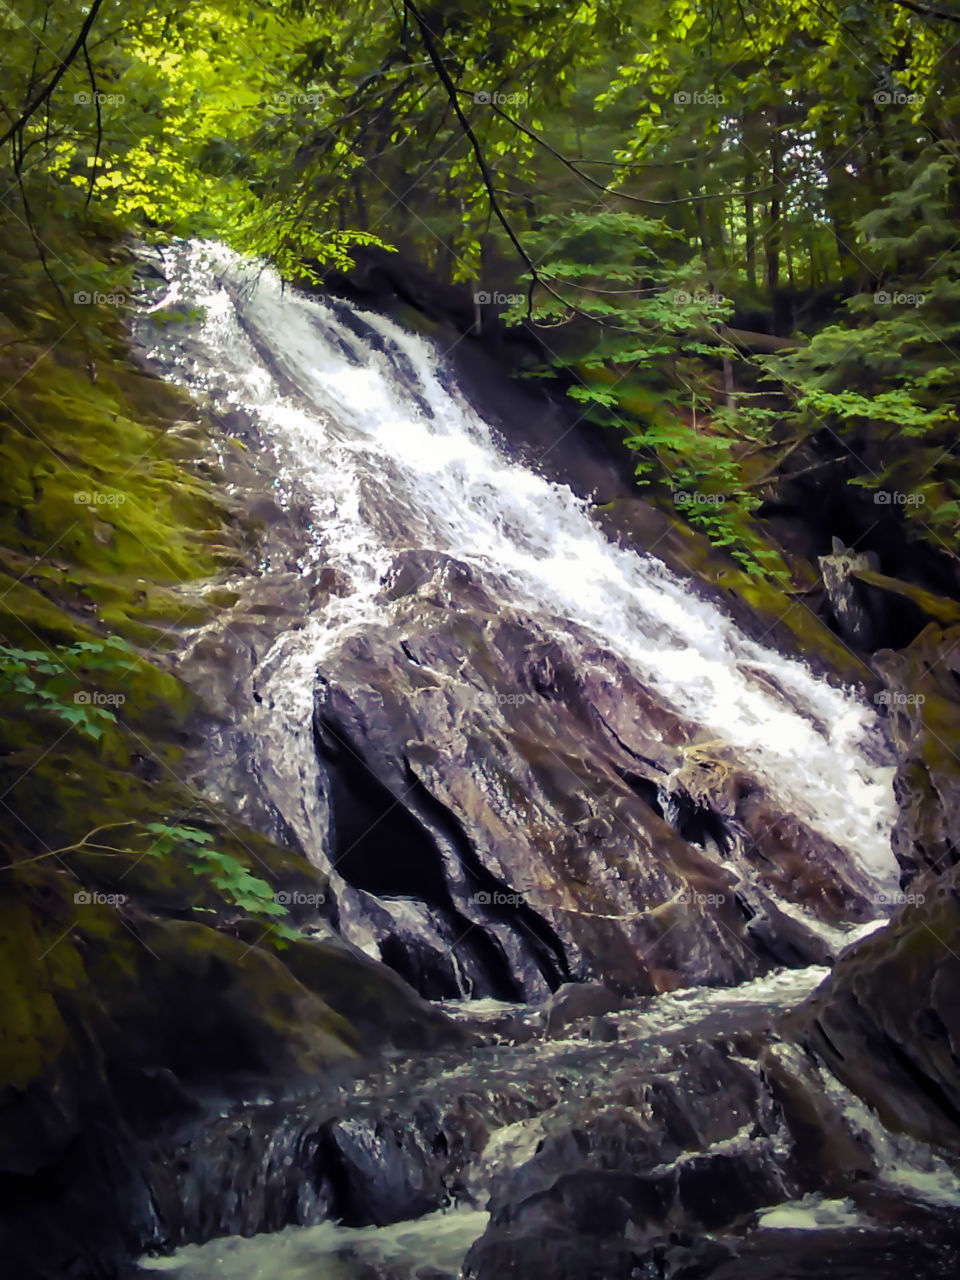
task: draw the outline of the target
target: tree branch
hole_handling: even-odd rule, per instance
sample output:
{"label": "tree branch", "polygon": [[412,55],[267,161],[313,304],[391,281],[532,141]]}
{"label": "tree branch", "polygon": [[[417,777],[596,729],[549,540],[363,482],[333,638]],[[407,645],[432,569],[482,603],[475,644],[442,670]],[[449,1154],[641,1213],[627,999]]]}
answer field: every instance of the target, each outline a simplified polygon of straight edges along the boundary
{"label": "tree branch", "polygon": [[0,138],[0,147],[18,135],[22,142],[24,129],[31,118],[49,99],[66,72],[82,51],[89,33],[102,6],[103,0],[93,0],[90,10],[73,44],[58,66],[47,84],[28,105],[20,116]]}
{"label": "tree branch", "polygon": [[532,320],[533,290],[538,285],[571,312],[601,327],[632,331],[625,326],[613,325],[576,307],[541,276],[535,264],[523,246],[502,210],[497,197],[495,183],[478,140],[458,101],[459,91],[449,75],[426,22],[411,0],[404,0],[404,13],[413,18],[424,44],[425,49],[474,153],[492,213],[500,224],[532,277],[527,293],[527,318]]}
{"label": "tree branch", "polygon": [[55,849],[33,857],[16,861],[0,868],[0,871],[14,870],[26,865],[30,865],[47,858],[88,848],[96,852],[110,855],[119,854],[125,851],[103,845],[91,843],[91,837],[104,830],[125,826],[134,825],[133,820],[126,820],[117,822],[102,824],[94,828],[74,844]]}
{"label": "tree branch", "polygon": [[[575,163],[558,151],[540,135],[504,111],[498,104],[491,102],[490,105],[497,114],[521,133],[537,143],[576,176],[598,191],[635,203],[659,207],[665,207],[716,199],[733,199],[756,195],[764,195],[775,188],[769,187],[726,193],[704,194],[663,200],[633,195],[617,188],[612,188],[593,178],[578,167]],[[471,96],[467,90],[460,90],[461,94]]]}
{"label": "tree branch", "polygon": [[945,20],[960,24],[960,14],[947,11],[928,5],[918,3],[913,0],[893,0],[894,4],[910,11],[920,16]]}
{"label": "tree branch", "polygon": [[93,66],[90,57],[86,42],[84,41],[82,49],[91,85],[91,90],[96,111],[97,135],[96,145],[85,203],[85,208],[88,208],[93,194],[102,144],[102,115],[99,92]]}

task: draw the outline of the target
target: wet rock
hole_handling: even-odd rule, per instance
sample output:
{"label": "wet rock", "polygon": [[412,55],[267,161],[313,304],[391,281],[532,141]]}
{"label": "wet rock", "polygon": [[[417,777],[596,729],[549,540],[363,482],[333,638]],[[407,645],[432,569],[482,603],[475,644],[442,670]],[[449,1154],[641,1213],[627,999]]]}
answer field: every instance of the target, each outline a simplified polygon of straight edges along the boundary
{"label": "wet rock", "polygon": [[[865,921],[876,916],[873,886],[848,852],[815,831],[799,817],[784,812],[755,777],[737,763],[733,752],[720,741],[696,743],[679,751],[680,761],[661,784],[664,813],[684,837],[742,868],[747,884],[736,886],[742,900],[750,897],[751,882],[772,891],[777,897],[801,904],[823,922]],[[748,915],[765,917],[765,926],[755,922],[750,932],[784,964],[819,963],[828,954],[821,941],[795,921],[792,927],[765,895],[752,894]]]}
{"label": "wet rock", "polygon": [[900,908],[889,925],[844,952],[824,986],[789,1019],[786,1026],[825,1061],[838,1078],[876,1110],[887,1126],[960,1153],[960,958],[960,868],[953,867],[938,878],[917,880],[909,902]]}
{"label": "wet rock", "polygon": [[[546,1138],[531,1159],[494,1184],[489,1228],[468,1254],[463,1273],[481,1280],[532,1273],[571,1278],[578,1275],[617,1276],[678,1274],[703,1257],[687,1250],[674,1255],[668,1271],[658,1269],[679,1233],[712,1230],[751,1210],[786,1199],[798,1185],[770,1137],[779,1124],[758,1077],[717,1048],[705,1047],[676,1054],[673,1064],[630,1109],[607,1107]],[[752,1115],[750,1142],[731,1146],[745,1126]],[[729,1248],[712,1251],[710,1259],[729,1256]]]}
{"label": "wet rock", "polygon": [[346,1225],[381,1225],[418,1217],[442,1206],[448,1194],[443,1175],[444,1165],[436,1159],[436,1146],[445,1153],[445,1140],[436,1119],[426,1107],[421,1107],[415,1127],[395,1121],[388,1116],[372,1122],[344,1119],[331,1126],[326,1135],[326,1168],[335,1188],[334,1215]]}
{"label": "wet rock", "polygon": [[[332,835],[329,857],[343,883],[337,892],[342,929],[431,995],[452,995],[454,981],[475,995],[541,1000],[560,984],[600,979],[619,994],[641,994],[697,983],[725,984],[742,980],[776,963],[806,964],[827,954],[812,933],[738,896],[731,858],[740,876],[800,904],[828,923],[863,920],[875,914],[862,875],[847,854],[778,809],[759,781],[695,740],[698,731],[656,700],[617,658],[571,626],[562,641],[541,621],[503,607],[496,578],[438,552],[400,553],[385,582],[388,616],[331,654],[318,679],[313,723]],[[703,820],[695,827],[680,820],[682,805]],[[703,836],[708,819],[718,834],[712,842]],[[443,975],[432,955],[447,958]]]}
{"label": "wet rock", "polygon": [[623,1007],[624,999],[600,983],[567,983],[560,987],[544,1005],[545,1023],[545,1035],[557,1036],[571,1022],[615,1011]]}
{"label": "wet rock", "polygon": [[901,868],[901,887],[907,889],[922,872],[938,874],[960,861],[960,765],[953,747],[960,738],[960,625],[944,629],[931,623],[908,648],[900,652],[882,651],[873,658],[888,687],[875,698],[885,711],[899,761],[893,787],[900,807],[892,836],[892,846]]}
{"label": "wet rock", "polygon": [[848,643],[862,650],[870,650],[876,647],[880,637],[880,630],[875,613],[871,611],[864,588],[859,585],[854,573],[863,570],[876,570],[880,566],[872,552],[858,553],[846,548],[840,540],[834,537],[831,555],[818,558],[828,600],[840,634]]}
{"label": "wet rock", "polygon": [[[96,1274],[158,1242],[241,1230],[250,1219],[275,1227],[314,1211],[324,1200],[323,1188],[306,1186],[293,1197],[258,1166],[257,1178],[246,1184],[241,1129],[211,1162],[194,1161],[182,1186],[175,1162],[162,1162],[164,1181],[147,1186],[148,1151],[187,1129],[202,1129],[223,1111],[260,1092],[282,1097],[309,1087],[320,1092],[361,1068],[363,1056],[388,1044],[391,1022],[400,1041],[432,1045],[463,1034],[370,959],[316,952],[310,942],[291,944],[299,973],[264,948],[199,924],[150,918],[143,911],[121,918],[114,908],[85,907],[68,925],[56,962],[70,979],[54,1000],[35,987],[38,940],[24,922],[30,919],[9,891],[0,919],[4,988],[8,995],[5,1087],[0,1095],[0,1168],[6,1188],[0,1223],[4,1255],[18,1276]],[[354,1004],[358,1023],[341,1016],[318,993],[325,987],[343,1007]],[[246,1188],[241,1202],[231,1185],[237,1182]],[[178,1235],[185,1223],[197,1234]],[[65,910],[50,900],[46,911]]]}
{"label": "wet rock", "polygon": [[605,1017],[598,1016],[591,1019],[589,1034],[591,1040],[600,1043],[615,1043],[619,1038],[619,1030],[615,1022]]}
{"label": "wet rock", "polygon": [[678,1170],[677,1187],[679,1204],[689,1219],[709,1230],[727,1224],[740,1215],[763,1206],[777,1203],[788,1198],[789,1192],[783,1174],[759,1142],[754,1150],[696,1156],[684,1161]]}
{"label": "wet rock", "polygon": [[901,1280],[906,1275],[931,1280],[946,1280],[955,1275],[958,1258],[956,1239],[957,1223],[948,1221],[938,1223],[936,1233],[865,1227],[860,1228],[757,1232],[742,1241],[725,1241],[732,1256],[707,1270],[678,1274],[687,1280],[768,1280],[818,1280],[826,1275],[832,1280]]}

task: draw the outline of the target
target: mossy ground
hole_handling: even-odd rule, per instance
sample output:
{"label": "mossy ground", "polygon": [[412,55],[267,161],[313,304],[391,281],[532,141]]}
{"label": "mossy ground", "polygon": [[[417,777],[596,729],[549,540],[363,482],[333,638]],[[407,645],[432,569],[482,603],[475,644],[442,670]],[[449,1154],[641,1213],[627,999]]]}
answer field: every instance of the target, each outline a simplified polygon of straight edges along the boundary
{"label": "mossy ground", "polygon": [[[186,396],[140,369],[131,359],[125,326],[135,288],[132,259],[111,226],[61,223],[38,228],[62,301],[41,269],[28,229],[12,217],[0,229],[0,470],[0,644],[34,653],[55,669],[43,679],[50,709],[39,709],[9,678],[0,680],[0,983],[4,989],[6,1035],[0,1038],[0,1107],[13,1115],[22,1091],[39,1083],[56,1091],[69,1075],[98,1073],[110,1029],[135,1027],[129,1057],[173,1068],[178,1037],[199,1036],[217,1008],[221,1034],[243,1041],[224,1071],[267,1070],[271,1051],[308,1071],[352,1055],[361,1041],[345,1018],[309,988],[336,996],[320,958],[287,968],[284,943],[268,919],[247,919],[242,905],[200,873],[188,846],[159,855],[148,824],[188,827],[210,834],[212,846],[270,887],[322,896],[326,881],[298,853],[274,845],[213,807],[185,781],[184,759],[199,706],[175,672],[179,631],[213,615],[221,576],[243,565],[256,535],[217,478],[214,429]],[[416,1000],[369,965],[350,979],[374,1005],[380,1000],[416,1021]],[[57,712],[75,705],[79,694],[110,708],[96,740]],[[131,645],[130,657],[102,671],[75,647],[119,636]],[[73,301],[84,292],[126,296],[126,306]],[[175,1006],[180,987],[185,1005],[178,1018],[149,1005],[150,994]],[[367,1010],[365,1048],[376,1042],[376,1019]],[[146,1006],[133,1015],[140,989]]]}

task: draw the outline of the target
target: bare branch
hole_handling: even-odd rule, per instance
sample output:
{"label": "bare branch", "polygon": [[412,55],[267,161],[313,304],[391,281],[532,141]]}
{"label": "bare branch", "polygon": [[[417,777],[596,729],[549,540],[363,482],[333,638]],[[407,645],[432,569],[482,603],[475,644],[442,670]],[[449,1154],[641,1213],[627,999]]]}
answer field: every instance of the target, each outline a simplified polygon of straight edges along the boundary
{"label": "bare branch", "polygon": [[94,0],[78,35],[70,49],[60,62],[47,84],[31,101],[20,116],[0,138],[0,147],[18,135],[22,143],[23,135],[26,125],[32,117],[49,99],[66,72],[84,48],[89,33],[102,6],[103,0]]}
{"label": "bare branch", "polygon": [[[504,111],[495,103],[490,103],[494,111],[521,133],[539,145],[579,178],[598,191],[632,202],[657,207],[668,207],[676,205],[718,199],[733,199],[766,194],[774,189],[773,187],[757,188],[752,190],[723,193],[706,194],[662,200],[633,195],[617,188],[610,187],[593,178],[578,167],[575,163],[558,151],[539,134]],[[470,96],[469,91],[462,90],[460,94]]]}
{"label": "bare branch", "polygon": [[102,144],[102,114],[99,94],[95,75],[86,42],[84,42],[82,49],[91,85],[91,90],[96,111],[97,138],[96,144],[85,203],[85,208],[88,208],[93,194]]}
{"label": "bare branch", "polygon": [[892,0],[895,4],[920,16],[945,20],[960,24],[960,13],[955,13],[940,9],[933,6],[917,3],[913,0]]}

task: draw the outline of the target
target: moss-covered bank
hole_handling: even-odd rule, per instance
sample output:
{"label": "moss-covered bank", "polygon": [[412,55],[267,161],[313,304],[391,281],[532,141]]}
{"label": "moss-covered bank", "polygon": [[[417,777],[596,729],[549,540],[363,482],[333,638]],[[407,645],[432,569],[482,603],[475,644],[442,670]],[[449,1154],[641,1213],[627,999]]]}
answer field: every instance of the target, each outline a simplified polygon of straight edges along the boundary
{"label": "moss-covered bank", "polygon": [[0,983],[5,996],[0,1055],[0,1172],[5,1190],[0,1223],[17,1276],[97,1273],[162,1233],[136,1175],[138,1144],[202,1116],[210,1101],[294,1090],[341,1072],[389,1042],[412,1048],[452,1036],[452,1029],[389,971],[332,941],[295,940],[296,921],[273,896],[296,890],[313,902],[306,917],[324,914],[325,880],[297,852],[273,844],[211,806],[189,783],[185,764],[200,706],[175,671],[178,637],[234,598],[222,585],[226,575],[242,575],[253,560],[259,528],[231,497],[216,458],[232,445],[189,399],[136,366],[124,331],[136,291],[133,260],[108,225],[80,231],[67,221],[40,228],[48,262],[77,288],[53,293],[25,228],[11,219],[2,226],[0,333],[0,665]]}

